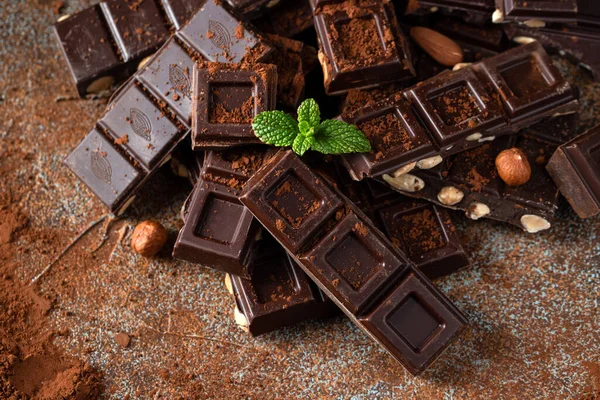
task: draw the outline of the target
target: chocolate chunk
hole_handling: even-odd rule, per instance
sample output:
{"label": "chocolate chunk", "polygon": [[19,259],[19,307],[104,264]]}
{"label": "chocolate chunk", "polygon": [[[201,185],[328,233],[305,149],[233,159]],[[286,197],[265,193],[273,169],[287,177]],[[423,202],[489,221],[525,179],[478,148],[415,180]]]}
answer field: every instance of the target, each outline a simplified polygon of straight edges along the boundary
{"label": "chocolate chunk", "polygon": [[440,291],[379,231],[372,224],[368,218],[324,179],[318,176],[291,151],[282,151],[274,157],[248,181],[241,201],[294,258],[300,266],[345,313],[413,374],[420,374],[435,360],[459,333],[466,322],[464,317]]}
{"label": "chocolate chunk", "polygon": [[253,260],[260,237],[260,228],[249,211],[238,200],[243,184],[263,163],[269,152],[265,147],[237,149],[220,152],[210,151],[206,155],[200,176],[182,211],[182,217],[185,223],[178,236],[173,251],[173,257],[201,264],[205,266],[249,279],[252,272]]}
{"label": "chocolate chunk", "polygon": [[[191,74],[195,61],[205,59],[214,60],[223,58],[235,62],[246,61],[250,62],[259,61],[273,50],[250,28],[244,33],[244,39],[235,39],[234,31],[242,25],[222,7],[208,0],[184,28],[178,32],[153,56],[151,60],[120,89],[97,124],[79,146],[64,161],[86,184],[112,212],[121,214],[133,200],[146,178],[169,159],[171,153],[176,146],[190,132],[191,114]],[[109,155],[105,158],[91,157],[89,153],[96,149]],[[209,29],[220,32],[220,38],[206,36]],[[126,133],[128,140],[121,140]]]}
{"label": "chocolate chunk", "polygon": [[148,0],[134,4],[125,0],[110,0],[91,7],[69,17],[55,24],[54,30],[80,96],[96,91],[91,84],[99,79],[104,79],[106,89],[113,83],[123,80],[134,73],[140,60],[156,51],[169,37],[173,30],[180,29],[202,5],[203,0],[184,1],[180,0]]}
{"label": "chocolate chunk", "polygon": [[350,1],[315,1],[313,6],[315,10],[314,21],[319,40],[319,57],[324,73],[324,84],[328,94],[342,93],[351,89],[378,85],[396,81],[410,80],[415,76],[407,41],[399,28],[392,3],[386,0],[380,1],[363,0],[357,4]]}
{"label": "chocolate chunk", "polygon": [[273,238],[265,232],[266,237],[261,240],[256,259],[253,262],[251,279],[242,279],[236,276],[230,276],[232,288],[238,310],[245,316],[249,333],[255,336],[271,332],[286,326],[290,326],[311,319],[323,318],[335,315],[340,312],[336,305],[323,294]]}
{"label": "chocolate chunk", "polygon": [[309,28],[313,26],[313,22],[312,9],[309,0],[285,0],[273,8],[266,11],[262,17],[252,22],[262,31],[275,34],[286,37],[293,37],[305,31]]}
{"label": "chocolate chunk", "polygon": [[[410,192],[397,186],[401,179],[384,175],[384,179],[393,187],[408,196],[428,200],[442,206],[465,211],[466,215],[471,219],[488,218],[512,224],[532,233],[550,228],[555,213],[558,208],[558,191],[544,167],[558,146],[576,133],[577,115],[567,115],[543,121],[517,135],[500,138],[475,149],[471,149],[451,157],[432,169],[416,169],[405,175],[420,180],[422,186],[419,190]],[[525,184],[514,187],[506,185],[498,175],[495,164],[496,157],[501,151],[514,147],[521,149],[527,157],[532,169],[531,178]]]}
{"label": "chocolate chunk", "polygon": [[343,155],[342,160],[354,179],[358,180],[387,173],[399,174],[413,163],[419,168],[431,168],[445,157],[476,146],[500,136],[515,133],[521,129],[545,117],[575,112],[578,104],[573,90],[556,68],[538,42],[515,48],[454,72],[447,71],[378,103],[343,113],[340,119],[358,126],[369,139],[373,148],[372,152]]}
{"label": "chocolate chunk", "polygon": [[406,14],[426,14],[438,11],[445,15],[457,17],[467,22],[475,24],[483,24],[491,22],[491,16],[495,9],[494,0],[409,0],[406,9]]}
{"label": "chocolate chunk", "polygon": [[591,129],[583,134],[560,146],[551,158],[546,168],[562,194],[581,218],[586,218],[594,216],[600,213],[600,125]]}
{"label": "chocolate chunk", "polygon": [[200,63],[194,66],[194,88],[192,146],[193,150],[205,150],[260,143],[260,139],[254,134],[251,125],[253,118],[262,111],[275,109],[277,78],[277,71],[275,66],[266,64],[252,64],[248,65],[240,64]]}
{"label": "chocolate chunk", "polygon": [[532,27],[541,27],[548,23],[558,22],[563,23],[575,23],[578,9],[578,0],[500,0],[495,1],[497,10],[494,14],[494,22],[513,21],[517,21]]}

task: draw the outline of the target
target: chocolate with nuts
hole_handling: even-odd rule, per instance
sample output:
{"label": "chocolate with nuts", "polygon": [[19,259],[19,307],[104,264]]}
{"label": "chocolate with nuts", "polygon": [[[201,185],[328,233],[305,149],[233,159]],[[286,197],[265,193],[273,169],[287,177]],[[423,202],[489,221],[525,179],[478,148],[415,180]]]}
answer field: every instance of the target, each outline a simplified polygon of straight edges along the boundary
{"label": "chocolate with nuts", "polygon": [[[465,211],[466,215],[472,219],[487,218],[510,223],[532,233],[538,232],[550,228],[555,213],[558,208],[558,190],[545,169],[552,154],[561,143],[575,135],[577,115],[567,115],[543,121],[515,136],[507,136],[481,146],[450,157],[432,169],[415,169],[407,173],[396,177],[384,174],[383,178],[389,185],[407,196],[424,199],[446,207]],[[531,168],[530,179],[518,186],[509,186],[502,180],[496,167],[497,156],[505,149],[518,148],[526,157]]]}

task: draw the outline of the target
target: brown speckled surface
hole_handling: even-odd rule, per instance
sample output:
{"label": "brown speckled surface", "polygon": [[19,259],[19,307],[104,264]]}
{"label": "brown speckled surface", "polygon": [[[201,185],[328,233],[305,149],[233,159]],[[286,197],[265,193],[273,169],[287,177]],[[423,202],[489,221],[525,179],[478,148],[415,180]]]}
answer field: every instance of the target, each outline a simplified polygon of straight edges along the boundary
{"label": "brown speckled surface", "polygon": [[[177,212],[190,188],[185,182],[173,179],[167,167],[150,182],[143,196],[135,202],[127,217],[110,223],[108,240],[97,251],[91,252],[101,243],[104,223],[97,226],[62,257],[40,281],[40,291],[55,301],[47,321],[49,331],[62,332],[54,338],[56,345],[102,372],[105,398],[238,398],[244,396],[255,398],[423,398],[446,399],[487,398],[581,398],[600,394],[600,218],[581,220],[564,205],[551,232],[531,236],[508,226],[484,221],[468,222],[457,214],[458,228],[474,266],[436,282],[472,322],[456,343],[421,377],[413,378],[344,317],[306,324],[254,339],[237,328],[232,318],[233,304],[223,285],[223,274],[170,258],[168,248],[157,259],[147,260],[135,255],[127,243],[137,221],[152,217],[162,222],[171,233],[169,248],[180,225]],[[0,205],[26,214],[29,218],[28,234],[16,238],[8,262],[14,262],[16,277],[26,283],[39,273],[87,224],[105,214],[105,209],[60,161],[77,144],[103,110],[106,100],[55,100],[77,96],[49,27],[57,17],[53,0],[3,0],[0,7]],[[561,68],[574,74],[583,85],[582,128],[597,121],[600,85],[589,84],[586,76],[561,61]],[[87,7],[92,1],[65,1],[64,14]],[[129,346],[123,349],[112,337],[122,331],[133,337]],[[123,226],[131,227],[122,245],[116,242]]]}

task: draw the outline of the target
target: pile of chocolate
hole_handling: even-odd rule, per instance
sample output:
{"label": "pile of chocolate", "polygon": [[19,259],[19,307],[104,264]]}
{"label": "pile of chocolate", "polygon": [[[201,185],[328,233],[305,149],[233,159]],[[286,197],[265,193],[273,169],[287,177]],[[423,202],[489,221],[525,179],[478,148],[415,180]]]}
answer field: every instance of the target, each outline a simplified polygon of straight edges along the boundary
{"label": "pile of chocolate", "polygon": [[[582,219],[600,213],[600,127],[576,137],[578,92],[563,78],[546,51],[564,54],[594,74],[600,71],[600,2],[573,0],[397,0],[231,0],[226,4],[213,0],[111,0],[60,20],[54,27],[80,96],[106,91],[127,79],[114,93],[103,115],[64,162],[114,214],[121,215],[137,196],[144,196],[144,182],[163,165],[169,164],[177,175],[187,177],[195,186],[181,210],[183,222],[172,256],[226,272],[226,285],[235,298],[235,320],[241,327],[255,336],[308,319],[336,314],[341,310],[413,374],[422,373],[457,336],[468,321],[430,280],[448,274],[469,264],[446,208],[463,210],[469,219],[492,218],[534,233],[550,229],[561,192]],[[293,114],[304,98],[314,98],[321,105],[322,118],[337,118],[357,126],[371,142],[372,152],[326,156],[311,151],[301,157],[289,150],[262,145],[252,128],[253,117],[264,111],[279,109]]]}

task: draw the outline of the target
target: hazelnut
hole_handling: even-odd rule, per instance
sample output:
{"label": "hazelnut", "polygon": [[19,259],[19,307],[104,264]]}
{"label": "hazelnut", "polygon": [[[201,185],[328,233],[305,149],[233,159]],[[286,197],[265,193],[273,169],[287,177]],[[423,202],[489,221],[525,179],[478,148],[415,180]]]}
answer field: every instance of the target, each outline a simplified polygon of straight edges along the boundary
{"label": "hazelnut", "polygon": [[383,179],[389,184],[396,189],[403,191],[410,192],[415,192],[419,191],[425,187],[425,184],[423,180],[411,174],[406,174],[396,177],[392,177],[386,174],[387,175],[383,175]]}
{"label": "hazelnut", "polygon": [[543,230],[549,229],[552,225],[545,219],[536,215],[527,214],[522,216],[520,220],[523,227],[528,233],[536,233]]}
{"label": "hazelnut", "polygon": [[138,224],[135,229],[132,236],[131,246],[136,252],[144,257],[151,257],[158,253],[164,245],[168,237],[167,231],[165,229],[159,222],[148,220]]}
{"label": "hazelnut", "polygon": [[490,209],[486,204],[478,202],[472,202],[469,206],[466,212],[467,217],[473,220],[477,220],[491,213]]}
{"label": "hazelnut", "polygon": [[510,148],[512,149],[505,150],[499,153],[495,161],[496,168],[501,179],[509,186],[518,186],[527,182],[531,177],[531,168],[526,156],[523,151],[517,148]]}
{"label": "hazelnut", "polygon": [[464,197],[464,193],[455,187],[451,186],[447,186],[442,188],[438,194],[437,197],[440,202],[445,205],[450,205],[448,206],[454,205],[460,202]]}

